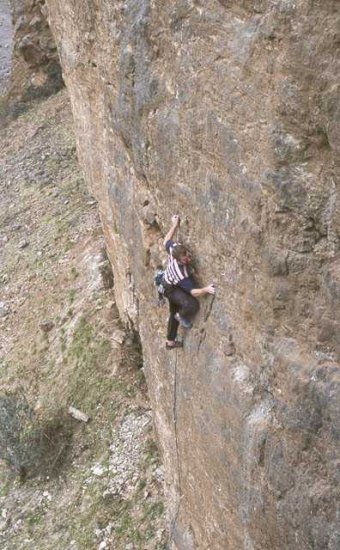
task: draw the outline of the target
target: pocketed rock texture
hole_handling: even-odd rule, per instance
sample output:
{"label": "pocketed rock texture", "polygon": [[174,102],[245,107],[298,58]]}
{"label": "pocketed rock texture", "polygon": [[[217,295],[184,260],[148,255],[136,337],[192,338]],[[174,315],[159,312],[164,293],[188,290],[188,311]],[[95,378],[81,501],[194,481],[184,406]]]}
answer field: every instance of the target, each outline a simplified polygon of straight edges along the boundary
{"label": "pocketed rock texture", "polygon": [[[340,227],[338,177],[340,132],[339,117],[339,3],[334,0],[184,0],[66,1],[48,0],[50,20],[58,45],[64,77],[71,96],[78,137],[78,151],[89,185],[99,202],[104,231],[115,278],[116,299],[122,318],[140,332],[150,394],[167,476],[171,544],[180,549],[339,549],[340,533],[336,509],[338,494],[336,473],[339,426],[340,274],[339,245]],[[155,306],[154,269],[164,258],[161,243],[175,211],[182,215],[181,237],[195,253],[202,282],[216,281],[217,297],[204,299],[193,330],[186,334],[184,350],[169,354],[164,348],[167,311]]]}

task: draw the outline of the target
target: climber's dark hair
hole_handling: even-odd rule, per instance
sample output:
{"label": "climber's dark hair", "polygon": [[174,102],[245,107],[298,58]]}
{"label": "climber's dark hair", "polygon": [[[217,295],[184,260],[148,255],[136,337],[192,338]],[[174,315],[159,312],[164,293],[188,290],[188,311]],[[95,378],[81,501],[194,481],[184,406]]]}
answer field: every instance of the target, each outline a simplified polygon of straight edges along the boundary
{"label": "climber's dark hair", "polygon": [[190,252],[188,250],[184,245],[180,244],[177,244],[179,245],[174,246],[172,250],[172,255],[177,261],[181,259],[180,258]]}

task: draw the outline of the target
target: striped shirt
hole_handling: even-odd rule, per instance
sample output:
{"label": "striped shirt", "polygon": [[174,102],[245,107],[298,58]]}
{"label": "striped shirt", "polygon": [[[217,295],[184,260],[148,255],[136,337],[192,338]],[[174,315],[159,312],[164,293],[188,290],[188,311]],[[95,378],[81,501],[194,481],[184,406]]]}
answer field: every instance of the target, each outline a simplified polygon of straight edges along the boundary
{"label": "striped shirt", "polygon": [[172,255],[173,248],[180,243],[177,243],[169,239],[166,243],[165,247],[169,255],[168,258],[168,262],[164,277],[165,281],[168,285],[181,287],[184,290],[190,293],[190,292],[195,286],[193,279],[190,276],[187,269],[187,266],[179,263]]}

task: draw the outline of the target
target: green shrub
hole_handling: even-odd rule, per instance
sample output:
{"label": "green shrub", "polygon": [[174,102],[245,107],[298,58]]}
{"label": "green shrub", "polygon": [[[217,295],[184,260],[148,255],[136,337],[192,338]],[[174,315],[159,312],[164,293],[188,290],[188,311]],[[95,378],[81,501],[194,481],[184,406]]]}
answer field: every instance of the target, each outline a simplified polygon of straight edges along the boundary
{"label": "green shrub", "polygon": [[54,413],[52,417],[42,420],[38,417],[22,393],[21,391],[15,394],[0,394],[0,457],[23,481],[28,477],[33,477],[39,475],[51,475],[56,472],[63,461],[70,447],[72,436],[72,422],[70,418],[60,411]]}

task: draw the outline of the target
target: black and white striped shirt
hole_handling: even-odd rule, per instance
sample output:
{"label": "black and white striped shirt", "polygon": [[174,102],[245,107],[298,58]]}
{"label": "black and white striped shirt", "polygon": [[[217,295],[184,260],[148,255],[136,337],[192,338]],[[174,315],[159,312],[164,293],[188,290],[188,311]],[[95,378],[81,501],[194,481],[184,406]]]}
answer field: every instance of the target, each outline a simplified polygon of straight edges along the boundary
{"label": "black and white striped shirt", "polygon": [[181,264],[173,257],[172,252],[174,247],[178,244],[171,240],[168,240],[165,246],[168,253],[168,262],[164,277],[165,281],[168,285],[174,286],[178,286],[189,292],[195,287],[194,282],[191,278],[188,272],[186,265]]}

